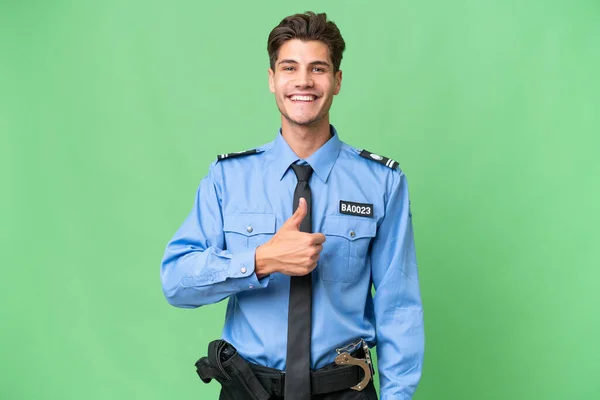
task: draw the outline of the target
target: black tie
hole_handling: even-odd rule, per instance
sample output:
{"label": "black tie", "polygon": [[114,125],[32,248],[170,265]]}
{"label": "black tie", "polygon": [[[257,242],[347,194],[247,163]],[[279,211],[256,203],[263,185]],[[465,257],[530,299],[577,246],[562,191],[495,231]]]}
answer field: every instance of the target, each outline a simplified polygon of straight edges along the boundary
{"label": "black tie", "polygon": [[[290,292],[288,316],[288,332],[284,396],[285,400],[309,400],[311,395],[310,366],[311,323],[312,285],[311,273],[304,276],[292,276],[290,283]],[[293,205],[293,213],[297,208],[301,197],[305,198],[307,205],[307,214],[300,226],[300,231],[312,233],[311,192],[308,182],[313,171],[310,165],[301,165],[291,164],[292,168],[298,178],[298,182],[294,192]]]}

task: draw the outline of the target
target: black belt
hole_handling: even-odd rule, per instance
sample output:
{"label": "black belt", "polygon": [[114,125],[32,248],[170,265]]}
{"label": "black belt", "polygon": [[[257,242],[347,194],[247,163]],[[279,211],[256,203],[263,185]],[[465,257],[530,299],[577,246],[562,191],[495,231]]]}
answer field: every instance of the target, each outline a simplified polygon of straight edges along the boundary
{"label": "black belt", "polygon": [[[196,362],[197,372],[203,382],[209,383],[213,378],[220,382],[224,389],[228,390],[232,393],[240,393],[248,398],[256,400],[265,400],[273,396],[284,397],[285,373],[279,370],[250,363],[243,359],[232,345],[222,340],[215,340],[209,344],[208,357],[203,357]],[[311,395],[318,395],[348,389],[358,384],[365,376],[364,370],[360,367],[355,365],[340,365],[333,363],[311,373]],[[356,358],[365,358],[365,350],[361,347],[350,354]]]}
{"label": "black belt", "polygon": [[[334,392],[334,391],[345,390],[357,384],[363,379],[364,373],[361,367],[342,365],[330,364],[318,370],[311,371],[311,394],[316,395]],[[285,372],[255,364],[249,363],[250,367],[261,384],[268,393],[273,396],[284,396]],[[353,357],[364,358],[364,353],[361,349],[351,354]]]}

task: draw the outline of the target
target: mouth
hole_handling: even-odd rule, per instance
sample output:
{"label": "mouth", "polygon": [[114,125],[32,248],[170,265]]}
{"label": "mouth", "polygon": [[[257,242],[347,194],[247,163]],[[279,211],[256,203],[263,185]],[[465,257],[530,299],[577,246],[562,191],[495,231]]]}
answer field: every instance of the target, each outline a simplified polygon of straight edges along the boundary
{"label": "mouth", "polygon": [[316,101],[318,98],[318,96],[310,94],[302,95],[294,94],[289,96],[288,95],[288,99],[293,102],[297,102],[310,103]]}

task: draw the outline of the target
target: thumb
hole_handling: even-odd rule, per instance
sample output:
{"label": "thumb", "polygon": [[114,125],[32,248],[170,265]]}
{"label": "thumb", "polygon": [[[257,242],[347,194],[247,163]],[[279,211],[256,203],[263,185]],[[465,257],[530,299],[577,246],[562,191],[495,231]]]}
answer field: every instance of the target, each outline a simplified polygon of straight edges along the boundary
{"label": "thumb", "polygon": [[299,230],[301,224],[307,213],[307,201],[303,198],[299,198],[299,204],[296,210],[293,214],[288,221],[291,227],[296,230]]}

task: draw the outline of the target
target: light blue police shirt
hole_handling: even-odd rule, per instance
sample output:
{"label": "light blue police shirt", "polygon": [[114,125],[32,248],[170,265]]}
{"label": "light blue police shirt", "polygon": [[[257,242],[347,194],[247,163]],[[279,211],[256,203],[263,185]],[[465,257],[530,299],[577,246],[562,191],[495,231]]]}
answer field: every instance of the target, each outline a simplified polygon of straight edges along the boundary
{"label": "light blue police shirt", "polygon": [[[240,354],[250,362],[283,370],[286,366],[287,320],[290,277],[278,272],[258,279],[254,272],[255,248],[268,241],[292,214],[293,194],[297,179],[290,165],[298,160],[308,162],[314,171],[309,181],[312,194],[312,231],[326,234],[326,239],[318,264],[313,273],[313,296],[311,362],[314,370],[333,362],[337,348],[363,337],[371,347],[376,345],[381,399],[411,399],[420,378],[424,348],[423,320],[407,180],[401,171],[360,155],[360,151],[342,142],[332,125],[332,137],[310,157],[300,160],[279,133],[274,141],[259,148],[255,154],[228,157],[212,163],[208,174],[200,183],[192,210],[167,246],[162,263],[161,274],[164,294],[171,305],[191,309],[229,298],[222,338],[235,346]],[[372,215],[349,215],[342,212],[341,202],[359,203],[372,208]]]}

